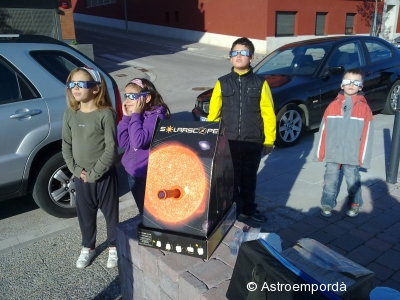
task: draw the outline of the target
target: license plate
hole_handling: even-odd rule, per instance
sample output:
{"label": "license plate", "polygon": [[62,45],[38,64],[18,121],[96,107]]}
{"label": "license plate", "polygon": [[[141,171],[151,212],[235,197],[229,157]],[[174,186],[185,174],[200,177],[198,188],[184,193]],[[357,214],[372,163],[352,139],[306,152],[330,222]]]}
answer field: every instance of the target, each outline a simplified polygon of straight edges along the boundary
{"label": "license plate", "polygon": [[200,121],[205,121],[206,122],[207,121],[207,117],[204,117],[200,116]]}

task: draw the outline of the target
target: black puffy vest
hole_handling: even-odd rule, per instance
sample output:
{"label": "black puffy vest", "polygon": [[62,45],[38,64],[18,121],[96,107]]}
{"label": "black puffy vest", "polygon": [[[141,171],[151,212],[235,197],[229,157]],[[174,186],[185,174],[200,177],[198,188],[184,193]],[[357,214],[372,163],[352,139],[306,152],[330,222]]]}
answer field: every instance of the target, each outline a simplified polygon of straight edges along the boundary
{"label": "black puffy vest", "polygon": [[255,142],[263,144],[265,139],[264,134],[264,129],[260,106],[262,87],[265,79],[258,75],[254,74],[251,66],[249,72],[240,76],[233,70],[228,74],[219,78],[222,94],[222,104],[221,121],[225,134],[228,139],[242,141]]}

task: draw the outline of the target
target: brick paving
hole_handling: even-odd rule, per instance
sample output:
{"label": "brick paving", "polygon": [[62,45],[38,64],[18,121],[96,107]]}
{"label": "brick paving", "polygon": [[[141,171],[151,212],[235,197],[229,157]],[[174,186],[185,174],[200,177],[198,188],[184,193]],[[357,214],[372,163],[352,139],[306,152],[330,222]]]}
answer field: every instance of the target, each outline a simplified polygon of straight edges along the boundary
{"label": "brick paving", "polygon": [[276,232],[285,240],[285,248],[293,246],[298,238],[312,238],[318,241],[359,264],[375,272],[374,286],[385,286],[400,290],[400,217],[398,209],[400,205],[399,187],[391,185],[391,189],[384,188],[385,183],[381,181],[368,188],[374,192],[370,194],[372,198],[372,208],[362,209],[357,217],[352,218],[345,215],[345,211],[333,211],[333,216],[330,218],[323,217],[319,211],[293,224],[288,228],[282,229]]}

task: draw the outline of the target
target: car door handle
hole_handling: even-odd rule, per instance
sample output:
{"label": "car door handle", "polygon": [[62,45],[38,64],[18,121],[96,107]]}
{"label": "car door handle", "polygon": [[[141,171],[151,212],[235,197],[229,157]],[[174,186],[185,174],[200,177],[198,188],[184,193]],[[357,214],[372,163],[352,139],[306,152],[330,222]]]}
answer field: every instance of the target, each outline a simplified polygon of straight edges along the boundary
{"label": "car door handle", "polygon": [[24,111],[16,113],[17,114],[10,115],[10,119],[15,119],[27,117],[37,115],[43,112],[39,109],[34,109],[32,110]]}

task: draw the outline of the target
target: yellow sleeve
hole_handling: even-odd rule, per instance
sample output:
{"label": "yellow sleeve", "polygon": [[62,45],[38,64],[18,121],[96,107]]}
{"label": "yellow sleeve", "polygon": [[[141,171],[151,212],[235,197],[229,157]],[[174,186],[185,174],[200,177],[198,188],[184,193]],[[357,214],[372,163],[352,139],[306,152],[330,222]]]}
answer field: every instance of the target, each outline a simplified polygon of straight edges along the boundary
{"label": "yellow sleeve", "polygon": [[265,139],[264,144],[266,146],[273,146],[274,142],[276,138],[276,117],[274,109],[274,105],[272,95],[267,81],[265,81],[262,87],[261,96],[260,107],[261,111],[261,115],[263,119]]}
{"label": "yellow sleeve", "polygon": [[216,122],[220,121],[222,105],[222,97],[221,86],[219,80],[218,80],[215,85],[213,91],[210,101],[210,105],[209,109],[208,120],[210,122]]}

